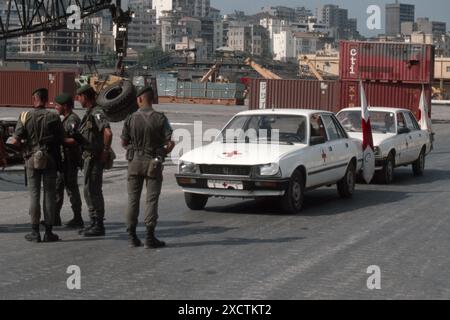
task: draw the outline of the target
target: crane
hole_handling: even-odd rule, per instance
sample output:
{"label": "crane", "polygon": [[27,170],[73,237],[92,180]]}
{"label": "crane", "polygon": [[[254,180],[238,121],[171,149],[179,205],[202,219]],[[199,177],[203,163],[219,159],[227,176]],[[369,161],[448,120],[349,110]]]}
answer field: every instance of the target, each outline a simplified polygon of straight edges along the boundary
{"label": "crane", "polygon": [[325,80],[323,78],[317,70],[314,64],[314,63],[311,62],[307,56],[302,56],[304,57],[300,57],[299,60],[300,61],[306,64],[309,68],[309,69],[317,79],[317,80],[321,81]]}
{"label": "crane", "polygon": [[205,75],[204,75],[200,81],[202,83],[207,83],[211,77],[213,83],[216,80],[214,80],[216,73],[218,73],[220,69],[221,65],[221,63],[217,63],[211,67]]}
{"label": "crane", "polygon": [[247,58],[244,62],[244,64],[249,66],[253,68],[256,71],[263,77],[266,79],[280,80],[282,78],[269,70],[268,70],[255,62],[250,58]]}
{"label": "crane", "polygon": [[[73,19],[74,11],[70,9],[76,6],[79,8],[79,18],[82,19],[89,16],[106,9],[110,9],[114,25],[115,49],[118,60],[116,65],[117,75],[123,75],[123,61],[126,56],[128,37],[128,24],[131,22],[133,13],[129,9],[125,11],[122,7],[122,0],[19,0],[8,0],[6,9],[6,18],[3,20],[0,16],[0,40],[4,40],[41,32],[49,32],[67,28],[68,20]],[[11,24],[11,18],[13,12],[20,24],[16,25]]]}

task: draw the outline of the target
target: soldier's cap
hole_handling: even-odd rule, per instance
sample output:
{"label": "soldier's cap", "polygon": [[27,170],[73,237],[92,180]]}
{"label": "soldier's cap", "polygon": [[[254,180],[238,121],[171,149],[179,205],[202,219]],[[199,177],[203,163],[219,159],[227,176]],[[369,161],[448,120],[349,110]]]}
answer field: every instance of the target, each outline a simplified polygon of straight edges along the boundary
{"label": "soldier's cap", "polygon": [[71,95],[67,93],[62,93],[55,98],[55,102],[60,105],[71,104],[69,103],[73,102],[73,99]]}
{"label": "soldier's cap", "polygon": [[44,88],[40,88],[38,89],[37,89],[32,92],[32,96],[33,96],[38,93],[42,93],[41,92],[48,95],[48,89]]}
{"label": "soldier's cap", "polygon": [[138,97],[144,94],[145,93],[149,92],[150,93],[153,95],[153,88],[150,86],[146,86],[137,91],[136,97]]}
{"label": "soldier's cap", "polygon": [[77,95],[81,95],[91,90],[94,91],[94,89],[88,84],[86,84],[82,86],[77,90]]}

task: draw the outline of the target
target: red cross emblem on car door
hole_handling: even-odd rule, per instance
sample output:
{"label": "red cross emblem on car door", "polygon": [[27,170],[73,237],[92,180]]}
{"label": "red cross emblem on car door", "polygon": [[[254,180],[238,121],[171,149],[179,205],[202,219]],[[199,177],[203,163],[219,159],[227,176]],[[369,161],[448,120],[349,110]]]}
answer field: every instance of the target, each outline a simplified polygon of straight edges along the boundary
{"label": "red cross emblem on car door", "polygon": [[234,156],[240,155],[242,154],[237,151],[233,151],[231,152],[225,152],[222,154],[229,158],[233,157]]}
{"label": "red cross emblem on car door", "polygon": [[325,164],[326,162],[327,156],[323,148],[322,150],[322,158],[324,162]]}

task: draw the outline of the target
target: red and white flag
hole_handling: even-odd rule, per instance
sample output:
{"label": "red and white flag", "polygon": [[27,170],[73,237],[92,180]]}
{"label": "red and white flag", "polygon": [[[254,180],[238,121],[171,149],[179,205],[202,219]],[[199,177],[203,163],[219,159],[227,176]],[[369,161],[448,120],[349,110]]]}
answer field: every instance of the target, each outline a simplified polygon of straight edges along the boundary
{"label": "red and white flag", "polygon": [[425,130],[431,133],[432,133],[432,124],[429,115],[429,110],[428,106],[426,102],[424,86],[422,86],[422,92],[421,94],[419,108],[420,112],[420,116],[419,123],[422,130]]}
{"label": "red and white flag", "polygon": [[371,181],[375,172],[375,160],[373,140],[372,130],[371,125],[370,118],[370,114],[368,108],[367,100],[363,86],[362,80],[360,82],[360,91],[361,99],[362,119],[363,145],[363,167],[362,169],[363,173],[363,177],[368,185]]}

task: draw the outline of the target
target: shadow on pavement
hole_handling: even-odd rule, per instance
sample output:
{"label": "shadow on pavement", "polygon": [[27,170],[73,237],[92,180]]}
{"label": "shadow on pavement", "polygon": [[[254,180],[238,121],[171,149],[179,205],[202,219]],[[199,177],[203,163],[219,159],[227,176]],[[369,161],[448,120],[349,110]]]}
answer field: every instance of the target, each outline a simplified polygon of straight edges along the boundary
{"label": "shadow on pavement", "polygon": [[417,177],[413,175],[412,171],[405,168],[396,169],[394,179],[392,186],[411,186],[415,185],[428,184],[439,181],[450,181],[450,171],[445,170],[431,169],[426,169],[423,176]]}
{"label": "shadow on pavement", "polygon": [[335,186],[328,188],[324,188],[308,192],[305,195],[304,207],[302,211],[299,215],[292,215],[284,214],[277,203],[276,199],[272,200],[268,199],[262,200],[245,201],[237,204],[222,206],[207,207],[205,211],[226,214],[239,214],[262,215],[287,216],[295,217],[308,216],[317,216],[336,215],[346,213],[363,208],[377,205],[381,203],[385,204],[398,202],[409,197],[408,192],[396,191],[362,190],[356,190],[352,199],[342,199],[338,196]]}
{"label": "shadow on pavement", "polygon": [[214,241],[185,242],[176,244],[177,243],[169,243],[167,248],[181,248],[189,247],[212,246],[218,246],[216,245],[225,246],[239,246],[257,244],[273,244],[293,242],[303,240],[307,238],[303,237],[285,237],[287,238],[265,239],[259,239],[237,238],[227,238],[222,240]]}

